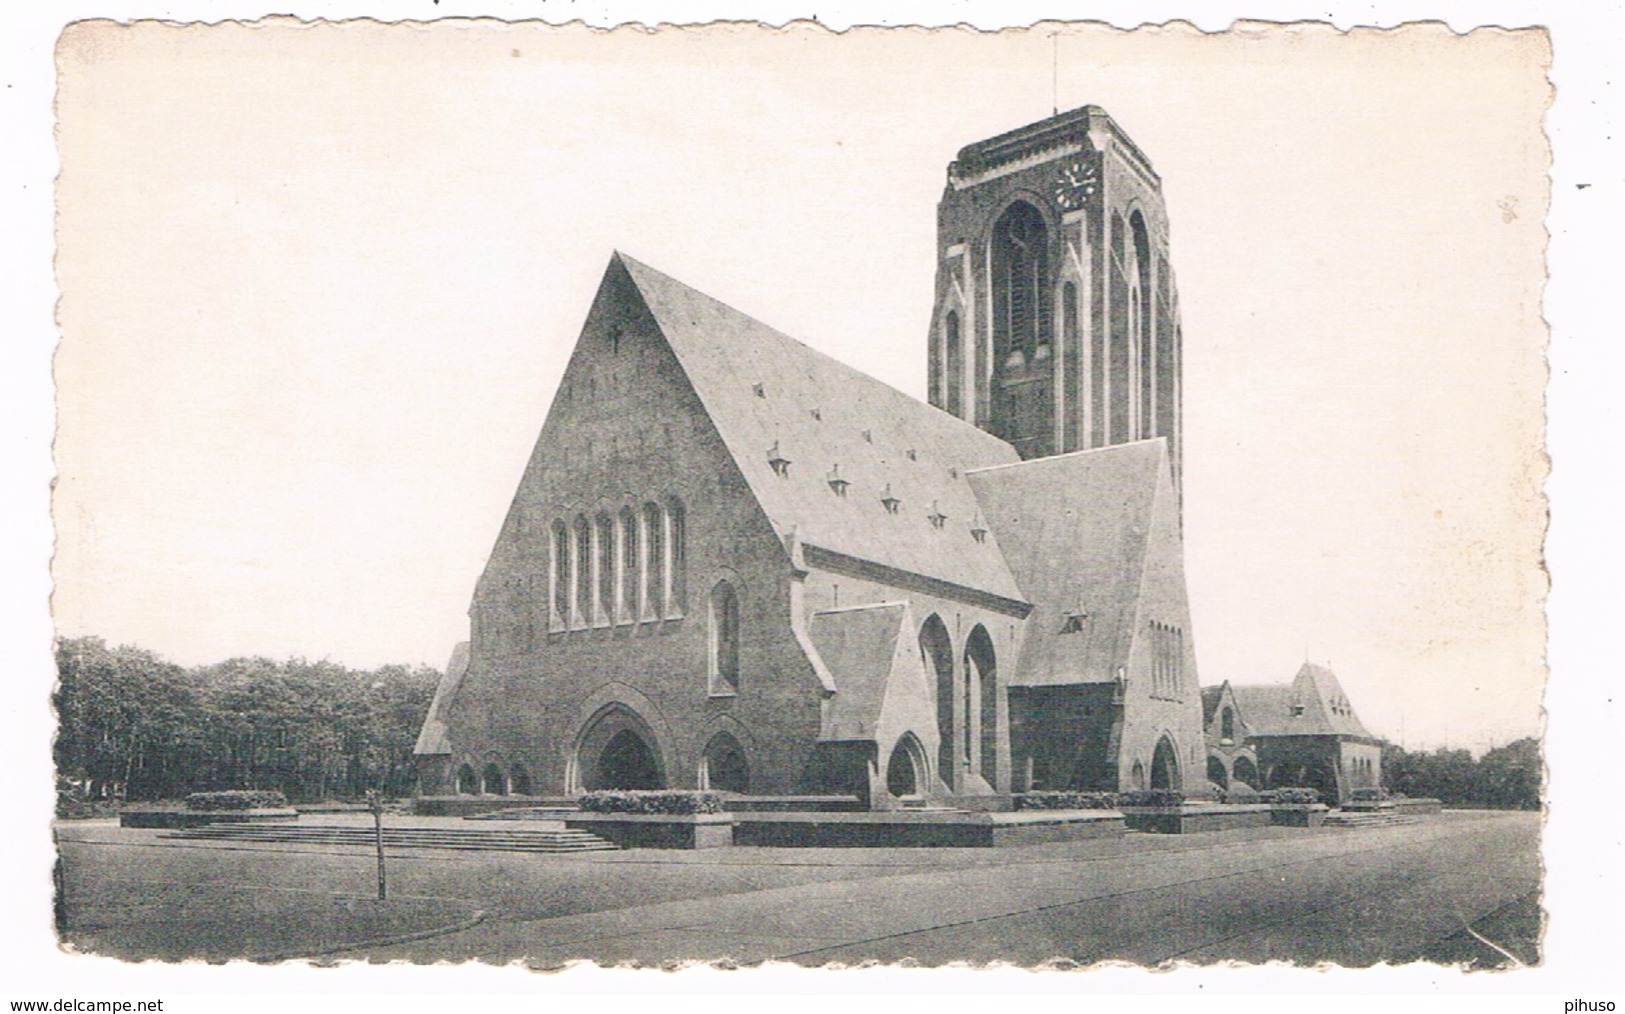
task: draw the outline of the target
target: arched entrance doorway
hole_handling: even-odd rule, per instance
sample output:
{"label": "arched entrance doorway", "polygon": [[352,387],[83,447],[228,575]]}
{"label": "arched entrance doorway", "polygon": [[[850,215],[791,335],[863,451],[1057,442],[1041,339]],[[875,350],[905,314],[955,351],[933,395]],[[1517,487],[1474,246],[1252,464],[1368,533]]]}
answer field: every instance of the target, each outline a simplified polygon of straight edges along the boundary
{"label": "arched entrance doorway", "polygon": [[614,703],[600,709],[586,725],[577,743],[570,783],[573,790],[627,789],[634,790],[660,789],[665,787],[665,767],[658,740],[642,717],[624,704]]}
{"label": "arched entrance doorway", "polygon": [[490,795],[503,795],[507,794],[506,778],[500,768],[494,763],[490,763],[485,766],[482,777],[482,793]]}
{"label": "arched entrance doorway", "polygon": [[1244,756],[1236,759],[1234,764],[1233,779],[1238,782],[1244,783],[1252,788],[1261,788],[1261,782],[1256,767],[1250,759]]}
{"label": "arched entrance doorway", "polygon": [[945,625],[938,615],[932,613],[922,626],[919,636],[919,648],[927,666],[934,690],[937,724],[939,735],[938,769],[940,777],[950,789],[955,788],[954,780],[960,767],[955,753],[959,743],[954,734],[955,692],[952,643]]}
{"label": "arched entrance doorway", "polygon": [[656,761],[647,743],[632,729],[622,729],[612,736],[599,756],[597,767],[597,785],[588,787],[610,789],[659,789],[662,782]]}
{"label": "arched entrance doorway", "polygon": [[1209,757],[1207,761],[1207,780],[1222,789],[1227,789],[1229,785],[1229,777],[1222,760],[1217,757]]}
{"label": "arched entrance doorway", "polygon": [[531,795],[533,790],[531,780],[527,770],[523,765],[515,764],[510,775],[510,788],[512,793],[518,795]]}
{"label": "arched entrance doorway", "polygon": [[709,789],[743,794],[748,792],[749,786],[748,766],[744,750],[731,734],[724,732],[713,736],[702,753],[702,786]]}
{"label": "arched entrance doorway", "polygon": [[1150,789],[1175,789],[1180,787],[1181,781],[1178,765],[1177,751],[1170,737],[1165,735],[1158,742],[1153,755],[1150,776]]}
{"label": "arched entrance doorway", "polygon": [[918,740],[911,732],[899,739],[888,760],[886,770],[887,791],[894,797],[904,798],[922,796],[925,779],[924,751]]}
{"label": "arched entrance doorway", "polygon": [[997,784],[998,731],[997,718],[997,673],[995,652],[991,638],[984,627],[978,623],[967,638],[965,653],[967,730],[967,751],[975,760],[973,768],[989,786]]}
{"label": "arched entrance doorway", "polygon": [[469,795],[477,794],[479,790],[479,781],[471,765],[464,764],[459,767],[456,782],[456,790],[458,794]]}

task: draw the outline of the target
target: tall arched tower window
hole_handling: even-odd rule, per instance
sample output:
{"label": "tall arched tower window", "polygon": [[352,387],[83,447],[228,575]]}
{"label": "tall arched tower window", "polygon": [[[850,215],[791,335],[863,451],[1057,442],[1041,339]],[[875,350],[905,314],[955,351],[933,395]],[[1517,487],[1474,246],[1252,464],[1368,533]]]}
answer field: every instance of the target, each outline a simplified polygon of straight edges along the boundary
{"label": "tall arched tower window", "polygon": [[713,589],[710,597],[708,622],[709,648],[710,692],[715,695],[737,694],[739,687],[739,644],[740,622],[738,598],[732,586],[726,581],[720,581]]}
{"label": "tall arched tower window", "polygon": [[1154,337],[1153,262],[1150,241],[1144,217],[1137,209],[1130,216],[1129,225],[1132,235],[1134,276],[1131,281],[1132,291],[1133,339],[1136,356],[1136,430],[1140,439],[1159,435],[1155,426],[1157,389],[1156,376],[1160,364],[1156,361]]}
{"label": "tall arched tower window", "polygon": [[1050,265],[1050,236],[1042,214],[1031,203],[1017,200],[1000,216],[992,231],[990,247],[993,374],[990,411],[992,431],[1013,444],[1024,458],[1046,455],[1054,450],[1052,287]]}
{"label": "tall arched tower window", "polygon": [[944,341],[945,345],[944,364],[945,407],[948,412],[963,417],[964,411],[963,400],[964,354],[960,315],[957,310],[950,310],[946,316],[944,326]]}

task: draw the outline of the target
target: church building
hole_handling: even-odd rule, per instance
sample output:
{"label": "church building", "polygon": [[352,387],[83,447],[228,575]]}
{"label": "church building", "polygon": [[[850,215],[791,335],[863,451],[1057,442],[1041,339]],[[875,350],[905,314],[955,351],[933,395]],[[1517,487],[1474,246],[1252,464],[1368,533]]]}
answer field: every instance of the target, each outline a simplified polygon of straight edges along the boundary
{"label": "church building", "polygon": [[710,788],[755,795],[851,794],[875,808],[1040,789],[1203,788],[1208,754],[1181,556],[1181,334],[1159,178],[1144,155],[1102,109],[1087,106],[963,148],[950,166],[938,211],[937,286],[927,350],[929,404],[919,402],[621,253],[612,256],[471,604],[471,642],[448,669],[417,744],[422,792],[560,795],[598,788]]}

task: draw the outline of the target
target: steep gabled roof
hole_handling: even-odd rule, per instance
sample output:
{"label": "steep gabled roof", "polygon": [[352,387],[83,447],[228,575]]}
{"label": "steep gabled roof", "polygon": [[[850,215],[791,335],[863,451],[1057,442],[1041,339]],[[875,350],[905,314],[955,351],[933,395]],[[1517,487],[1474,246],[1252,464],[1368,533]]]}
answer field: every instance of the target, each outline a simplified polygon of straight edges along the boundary
{"label": "steep gabled roof", "polygon": [[415,755],[425,756],[449,754],[450,750],[447,734],[447,716],[453,700],[470,663],[470,643],[465,641],[456,645],[439,682],[413,751]]}
{"label": "steep gabled roof", "polygon": [[987,518],[1028,601],[1036,603],[1012,685],[1031,686],[1109,682],[1127,660],[1146,563],[1161,475],[1167,470],[1165,443],[1157,439],[1038,459],[975,471],[970,477]]}
{"label": "steep gabled roof", "polygon": [[[916,400],[620,253],[610,266],[623,265],[757,499],[781,539],[794,532],[801,543],[1015,600],[1022,596],[993,536],[972,537],[979,510],[966,470],[1019,461],[1012,446],[955,417]],[[897,501],[895,514],[882,501],[889,496]]]}
{"label": "steep gabled roof", "polygon": [[1242,716],[1252,736],[1281,736],[1340,735],[1374,738],[1354,712],[1335,675],[1328,668],[1305,662],[1291,684],[1236,685],[1231,688]]}

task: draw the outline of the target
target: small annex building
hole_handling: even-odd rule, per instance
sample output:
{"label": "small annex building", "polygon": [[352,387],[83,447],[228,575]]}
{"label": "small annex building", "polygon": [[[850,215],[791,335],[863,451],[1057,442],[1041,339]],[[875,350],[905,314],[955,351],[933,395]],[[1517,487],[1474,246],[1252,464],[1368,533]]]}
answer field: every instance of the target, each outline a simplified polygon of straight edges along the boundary
{"label": "small annex building", "polygon": [[1381,785],[1381,741],[1363,725],[1334,673],[1329,668],[1305,662],[1290,684],[1230,685],[1202,688],[1208,755],[1208,780],[1226,788],[1238,781],[1259,789],[1299,786],[1318,789],[1327,803],[1346,803],[1357,789],[1375,789]]}
{"label": "small annex building", "polygon": [[911,799],[983,796],[1042,788],[1203,788],[1208,754],[1183,569],[1179,473],[1181,338],[1159,180],[1147,159],[1103,110],[1087,106],[964,148],[950,166],[939,209],[937,293],[926,350],[929,404],[907,396],[622,253],[612,256],[473,598],[469,649],[449,667],[416,746],[423,794],[518,792],[554,796],[601,788],[707,787],[757,795],[849,793],[880,809]]}

